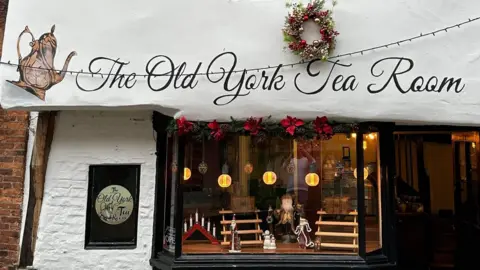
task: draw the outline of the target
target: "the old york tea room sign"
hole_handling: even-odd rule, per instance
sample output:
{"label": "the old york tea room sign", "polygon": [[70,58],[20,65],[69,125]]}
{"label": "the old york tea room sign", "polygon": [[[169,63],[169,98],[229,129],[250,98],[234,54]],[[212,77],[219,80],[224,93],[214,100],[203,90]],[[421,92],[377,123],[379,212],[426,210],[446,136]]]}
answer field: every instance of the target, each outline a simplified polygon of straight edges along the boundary
{"label": "the old york tea room sign", "polygon": [[117,225],[122,223],[126,221],[131,215],[133,211],[134,203],[133,198],[129,191],[122,186],[118,185],[110,185],[101,190],[96,199],[95,204],[95,209],[97,214],[102,221],[108,224],[113,225]]}

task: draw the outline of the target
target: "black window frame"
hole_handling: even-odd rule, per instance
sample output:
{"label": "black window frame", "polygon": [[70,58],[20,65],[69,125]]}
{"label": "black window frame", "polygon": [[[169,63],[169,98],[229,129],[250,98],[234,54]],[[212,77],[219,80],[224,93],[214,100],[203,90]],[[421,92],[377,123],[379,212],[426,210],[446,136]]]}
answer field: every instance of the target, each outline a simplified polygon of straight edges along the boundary
{"label": "black window frame", "polygon": [[[86,216],[84,242],[84,250],[96,250],[103,249],[107,250],[118,249],[136,249],[138,238],[138,225],[140,190],[141,166],[140,164],[129,163],[123,164],[93,164],[89,165],[88,184]],[[95,211],[92,193],[95,182],[95,169],[102,167],[130,167],[136,170],[135,181],[135,193],[131,194],[134,198],[133,212],[130,218],[134,220],[133,225],[134,236],[132,241],[103,241],[99,242],[95,241],[89,241],[92,227],[90,226],[92,215]]]}
{"label": "black window frame", "polygon": [[[164,252],[160,245],[156,245],[157,249],[152,249],[152,255],[151,264],[154,269],[172,269],[173,265],[177,269],[196,267],[208,267],[213,264],[230,268],[233,263],[239,266],[261,269],[273,268],[280,269],[292,269],[300,266],[305,267],[336,269],[351,269],[351,267],[367,269],[374,267],[394,267],[396,262],[395,243],[394,197],[393,177],[395,173],[395,162],[393,152],[394,148],[393,137],[394,123],[382,123],[366,122],[360,124],[357,132],[356,147],[357,167],[362,168],[364,164],[363,135],[370,132],[378,132],[379,136],[380,152],[381,186],[386,188],[381,192],[382,218],[382,248],[366,254],[365,207],[365,201],[358,199],[359,245],[359,255],[294,254],[182,254],[183,214],[183,194],[181,186],[182,181],[176,181],[175,192],[176,200],[175,215],[182,218],[175,218],[175,229],[176,243],[174,255]],[[167,157],[164,153],[169,151],[164,146],[168,140],[165,130],[169,118],[154,111],[154,127],[157,132],[157,170],[163,170],[157,172],[157,192],[162,192],[161,195],[157,194],[157,198],[166,197],[165,188],[158,188],[159,185],[164,186],[166,179],[159,179],[165,175]],[[184,137],[177,137],[178,144],[176,156],[178,168],[184,168],[185,146],[186,141]],[[160,218],[168,218],[162,214],[158,214],[158,210],[165,209],[167,205],[165,200],[156,200],[156,208],[155,223],[165,223]],[[357,179],[361,179],[357,184],[357,198],[364,198],[363,170],[358,170]],[[154,242],[163,243],[164,237],[163,226],[154,226]],[[175,179],[181,179],[183,170],[177,169]],[[159,137],[163,142],[158,141]]]}

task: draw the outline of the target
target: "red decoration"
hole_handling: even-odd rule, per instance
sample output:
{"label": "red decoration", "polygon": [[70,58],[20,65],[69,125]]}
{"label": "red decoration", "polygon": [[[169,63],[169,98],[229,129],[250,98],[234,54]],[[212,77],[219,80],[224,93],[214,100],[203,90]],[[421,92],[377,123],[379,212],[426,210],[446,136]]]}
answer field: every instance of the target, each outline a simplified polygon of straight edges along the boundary
{"label": "red decoration", "polygon": [[220,140],[224,137],[225,133],[222,129],[219,123],[215,120],[214,121],[209,123],[207,127],[211,129],[211,134],[216,141]]}
{"label": "red decoration", "polygon": [[326,140],[331,139],[337,130],[348,133],[353,132],[359,127],[355,124],[343,124],[339,123],[335,124],[330,123],[326,116],[318,117],[313,120],[309,120],[308,123],[300,119],[291,116],[287,116],[279,122],[273,121],[269,117],[265,118],[259,117],[250,117],[243,121],[239,121],[232,118],[232,122],[226,123],[218,123],[216,119],[209,123],[195,122],[189,122],[183,117],[179,119],[173,119],[167,128],[168,134],[186,135],[193,138],[201,140],[205,138],[218,141],[223,139],[229,134],[243,134],[256,137],[260,141],[272,136],[290,138],[315,139]]}
{"label": "red decoration", "polygon": [[190,237],[195,231],[198,231],[204,235],[211,243],[212,244],[216,245],[219,244],[219,241],[212,235],[201,226],[199,224],[195,224],[186,232],[185,232],[182,238],[182,241],[184,241]]}
{"label": "red decoration", "polygon": [[333,136],[333,128],[328,124],[328,120],[327,117],[323,116],[324,117],[316,117],[316,118],[313,122],[314,128],[315,130],[319,135],[327,137],[327,138]]}
{"label": "red decoration", "polygon": [[287,116],[287,117],[282,120],[281,120],[280,124],[286,129],[286,132],[293,136],[297,127],[304,125],[304,121],[300,119],[294,118],[296,117]]}
{"label": "red decoration", "polygon": [[248,118],[244,125],[244,129],[247,131],[249,131],[251,135],[257,135],[260,130],[264,128],[261,126],[262,120],[262,118],[256,118],[250,117],[252,118]]}
{"label": "red decoration", "polygon": [[191,122],[187,121],[185,117],[183,115],[181,118],[176,120],[177,127],[178,131],[178,135],[182,135],[187,133],[189,132],[193,129],[193,125]]}
{"label": "red decoration", "polygon": [[[330,54],[332,54],[335,48],[336,43],[335,38],[339,33],[335,31],[332,12],[328,10],[324,10],[325,0],[311,0],[306,6],[301,3],[296,4],[286,17],[283,29],[284,40],[287,44],[288,49],[300,56],[303,60],[308,61],[319,59],[324,61],[328,60]],[[322,37],[320,40],[316,40],[310,44],[302,42],[302,36],[304,23],[311,20],[322,30]],[[288,3],[287,7],[292,7],[292,5]]]}

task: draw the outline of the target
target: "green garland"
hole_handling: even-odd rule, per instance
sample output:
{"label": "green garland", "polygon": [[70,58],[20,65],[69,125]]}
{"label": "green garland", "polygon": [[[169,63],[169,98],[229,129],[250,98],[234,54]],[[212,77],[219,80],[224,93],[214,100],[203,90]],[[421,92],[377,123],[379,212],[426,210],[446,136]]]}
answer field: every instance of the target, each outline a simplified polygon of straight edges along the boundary
{"label": "green garland", "polygon": [[206,140],[221,140],[231,135],[242,135],[255,137],[258,143],[270,137],[277,137],[289,139],[313,139],[328,140],[336,133],[349,133],[356,132],[358,128],[357,124],[350,124],[331,122],[325,117],[318,117],[314,120],[310,121],[306,121],[288,116],[279,122],[273,121],[270,116],[265,119],[261,118],[249,118],[243,121],[231,118],[231,122],[224,122],[220,123],[215,120],[211,122],[190,122],[184,117],[172,120],[167,128],[167,133],[170,135],[188,136],[198,140],[208,139]]}

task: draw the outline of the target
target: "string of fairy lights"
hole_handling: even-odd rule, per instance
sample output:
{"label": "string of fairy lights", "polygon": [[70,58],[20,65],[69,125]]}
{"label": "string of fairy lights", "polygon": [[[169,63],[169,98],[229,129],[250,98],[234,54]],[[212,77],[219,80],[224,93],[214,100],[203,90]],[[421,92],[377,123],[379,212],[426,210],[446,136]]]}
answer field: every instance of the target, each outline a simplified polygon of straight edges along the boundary
{"label": "string of fairy lights", "polygon": [[[411,42],[419,39],[433,36],[434,37],[438,34],[445,32],[446,33],[450,30],[457,29],[463,26],[480,20],[480,16],[476,17],[470,18],[461,22],[439,29],[430,32],[422,33],[418,35],[385,44],[350,52],[333,55],[326,60],[330,62],[337,59],[349,56],[362,55],[366,53],[382,49],[387,49],[394,46],[399,46],[408,42]],[[299,62],[283,64],[253,68],[235,70],[231,73],[256,72],[265,70],[296,66],[305,64],[310,62],[300,61]],[[81,75],[98,76],[100,77],[113,75],[122,76],[129,76],[130,74],[105,73],[97,72],[87,72],[82,70],[78,71],[67,70],[66,73]],[[47,70],[52,71],[52,69],[41,67],[36,67],[22,66],[19,64],[12,63],[11,61],[0,61],[0,64],[18,67],[23,67],[33,69]],[[218,72],[200,73],[196,73],[196,75],[208,75],[223,74],[223,70]],[[155,74],[154,77],[171,76],[171,74],[167,73],[165,74]],[[146,77],[151,75],[145,74],[138,74],[135,76]],[[187,73],[183,74],[178,75],[183,76],[195,75],[191,73]],[[62,70],[54,70],[58,72],[62,72]]]}
{"label": "string of fairy lights", "polygon": [[[362,55],[367,52],[375,51],[381,49],[387,49],[393,46],[399,46],[405,43],[431,36],[435,37],[438,34],[443,32],[447,33],[450,30],[459,28],[464,25],[480,20],[480,17],[474,17],[456,24],[452,25],[426,33],[420,33],[419,35],[389,43],[361,50],[345,53],[335,55],[328,58],[328,61],[344,57],[358,55]],[[232,71],[233,73],[254,71],[258,72],[262,70],[275,69],[289,66],[293,67],[299,65],[306,64],[307,62],[301,61],[296,63],[282,64],[274,66],[269,66],[258,68],[252,68]],[[232,182],[232,178],[228,173],[228,169],[222,169],[222,173],[218,178],[218,185],[222,188],[227,188],[231,186]],[[306,184],[310,186],[315,186],[319,184],[319,177],[315,168],[311,166],[308,173],[305,177]],[[276,181],[277,177],[274,171],[268,170],[261,176],[264,183],[268,185],[273,185]],[[184,167],[183,174],[183,180],[188,181],[192,174],[190,167]],[[244,167],[245,173],[250,174],[253,170],[253,166],[251,163],[247,163]],[[208,170],[207,164],[202,164],[202,168],[199,167],[199,171],[203,174]],[[172,161],[172,171],[176,172],[178,169],[176,163]],[[364,168],[363,177],[367,178],[369,172],[367,168]],[[356,168],[353,172],[354,178],[357,178],[357,171]],[[288,165],[287,170],[290,172],[294,167]],[[82,71],[78,72],[70,72],[72,73],[89,74]],[[224,72],[212,72],[211,74],[220,74]],[[366,141],[364,141],[363,148],[366,149]],[[205,73],[199,73],[196,75],[208,75]],[[369,136],[375,136],[375,134],[369,134]],[[162,75],[166,77],[171,75]],[[108,74],[100,74],[103,75],[110,75]],[[15,65],[15,64],[8,63],[8,64]]]}

